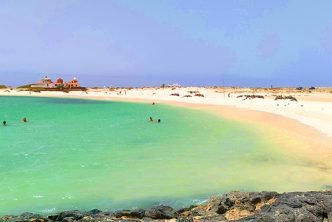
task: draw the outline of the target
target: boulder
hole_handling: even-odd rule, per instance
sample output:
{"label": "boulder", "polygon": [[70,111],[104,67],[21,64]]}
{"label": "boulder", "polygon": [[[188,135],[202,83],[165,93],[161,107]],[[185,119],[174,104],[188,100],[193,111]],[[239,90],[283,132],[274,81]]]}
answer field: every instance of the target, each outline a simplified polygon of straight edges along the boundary
{"label": "boulder", "polygon": [[55,221],[63,221],[65,217],[66,218],[69,218],[67,219],[71,218],[73,220],[79,220],[83,218],[84,216],[80,211],[74,210],[76,211],[68,211],[60,212],[59,214],[48,216],[48,219]]}
{"label": "boulder", "polygon": [[160,206],[154,207],[149,210],[145,213],[145,216],[154,219],[171,219],[176,217],[176,215],[175,211],[172,207],[161,205]]}
{"label": "boulder", "polygon": [[122,217],[136,218],[140,218],[140,219],[144,217],[145,213],[145,210],[143,209],[136,209],[134,210],[123,210],[115,212],[114,215],[119,218]]}

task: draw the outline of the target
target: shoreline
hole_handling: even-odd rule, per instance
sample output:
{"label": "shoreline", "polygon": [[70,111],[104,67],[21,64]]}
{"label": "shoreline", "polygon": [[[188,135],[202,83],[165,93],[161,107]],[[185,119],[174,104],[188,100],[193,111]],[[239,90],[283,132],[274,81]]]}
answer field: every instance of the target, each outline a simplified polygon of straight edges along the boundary
{"label": "shoreline", "polygon": [[[261,138],[278,147],[280,151],[296,158],[303,158],[319,171],[324,169],[332,172],[332,138],[327,134],[325,130],[319,130],[315,127],[302,122],[287,116],[287,112],[280,116],[277,112],[268,112],[271,108],[271,104],[290,104],[293,106],[297,106],[310,111],[308,103],[305,107],[301,107],[302,101],[297,102],[281,101],[271,101],[249,100],[242,108],[239,104],[244,100],[230,101],[225,101],[229,104],[221,104],[216,101],[222,98],[218,97],[213,98],[213,93],[209,97],[197,98],[188,98],[193,100],[189,101],[183,98],[169,96],[169,93],[177,90],[168,90],[162,95],[157,94],[155,89],[137,89],[133,92],[127,91],[125,94],[118,95],[123,89],[111,92],[104,90],[96,92],[92,90],[87,93],[78,91],[68,93],[56,92],[43,92],[30,94],[26,91],[7,93],[0,90],[0,96],[25,96],[55,98],[89,99],[107,101],[143,103],[151,104],[153,103],[188,108],[210,113],[219,117],[251,125],[260,133]],[[267,110],[258,110],[257,102],[267,106]],[[331,122],[330,128],[332,128],[332,102],[327,105],[331,106],[331,112],[328,117]],[[321,102],[315,100],[312,105],[317,105]],[[249,105],[253,105],[253,109],[246,108]]]}
{"label": "shoreline", "polygon": [[[310,161],[313,167],[328,171],[332,169],[332,138],[321,132],[312,126],[306,125],[296,120],[272,113],[243,108],[232,105],[226,105],[199,103],[198,102],[205,98],[201,98],[193,103],[189,103],[182,100],[178,101],[172,98],[163,99],[143,97],[126,97],[122,95],[111,95],[101,92],[85,94],[81,92],[69,93],[49,92],[39,93],[34,93],[31,95],[27,92],[23,92],[13,94],[9,93],[0,92],[0,96],[30,96],[36,97],[59,98],[86,99],[90,99],[108,101],[131,102],[140,103],[150,103],[154,102],[158,105],[161,104],[166,105],[177,106],[199,110],[205,112],[209,112],[219,117],[254,125],[261,129],[262,138],[270,140],[278,144],[281,149],[288,152],[296,157],[301,156]],[[145,221],[137,218],[133,221]],[[178,221],[173,218],[169,221]],[[94,221],[91,217],[88,221]],[[121,219],[117,218],[113,220],[116,221]],[[280,137],[284,139],[279,141]],[[111,216],[106,214],[106,217]],[[215,222],[215,219],[210,220]],[[86,215],[90,217],[92,215]]]}
{"label": "shoreline", "polygon": [[36,222],[57,221],[69,222],[76,221],[104,221],[141,222],[145,221],[172,222],[199,222],[228,221],[247,222],[262,221],[260,222],[281,221],[287,222],[296,221],[332,221],[332,191],[325,191],[315,192],[311,191],[307,192],[292,192],[280,194],[276,192],[239,192],[237,191],[218,196],[214,196],[204,203],[190,206],[178,210],[166,205],[158,205],[146,210],[141,208],[126,210],[119,210],[114,212],[95,209],[88,211],[82,211],[76,210],[59,212],[55,214],[44,216],[27,212],[18,216],[8,215],[0,217],[0,221],[32,221]]}
{"label": "shoreline", "polygon": [[[118,89],[117,91],[101,90],[96,91],[91,89],[87,93],[78,91],[67,93],[46,91],[44,92],[30,94],[26,91],[15,92],[17,91],[8,92],[0,91],[0,96],[23,96],[40,97],[59,98],[88,99],[108,101],[143,103],[152,103],[175,106],[193,109],[211,113],[219,117],[228,119],[235,121],[258,126],[266,129],[277,138],[285,137],[293,143],[295,138],[299,143],[295,145],[302,147],[296,151],[305,151],[318,158],[322,158],[322,153],[326,160],[332,160],[332,102],[326,102],[326,100],[332,99],[332,95],[324,95],[323,102],[308,98],[307,94],[302,95],[305,99],[297,102],[283,101],[275,101],[270,98],[266,98],[262,101],[255,99],[245,101],[235,98],[229,100],[223,96],[213,94],[209,89],[194,87],[196,88],[181,88],[182,91],[197,90],[206,94],[211,93],[207,96],[202,98],[188,98],[169,96],[170,93],[179,91],[181,89],[174,89],[162,90],[154,88],[150,89],[136,89],[128,90],[123,94],[124,89]],[[276,104],[282,106],[283,112],[275,108]],[[284,141],[278,145],[291,148]],[[263,135],[269,136],[267,132],[262,131]],[[297,109],[293,112],[289,110]],[[318,97],[315,94],[313,98]],[[314,110],[312,106],[316,106]],[[317,112],[322,110],[322,113]],[[292,148],[296,147],[293,144]],[[241,96],[242,94],[235,94]],[[307,100],[314,100],[308,102]]]}
{"label": "shoreline", "polygon": [[[126,89],[119,89],[115,91],[111,91],[104,89],[95,90],[90,88],[87,92],[77,91],[73,91],[66,93],[55,91],[43,91],[38,93],[34,92],[30,93],[27,91],[13,91],[7,92],[4,90],[0,90],[0,96],[29,96],[46,97],[65,98],[92,99],[110,101],[136,102],[149,103],[156,102],[164,104],[183,106],[197,109],[211,106],[214,109],[218,107],[224,110],[231,109],[235,111],[241,109],[249,112],[256,111],[261,114],[268,113],[294,120],[315,129],[332,138],[332,94],[323,93],[320,99],[316,96],[320,94],[304,93],[299,93],[294,96],[298,98],[297,102],[287,100],[275,101],[272,97],[278,95],[287,95],[283,93],[271,93],[263,92],[259,94],[265,94],[265,99],[261,100],[257,99],[247,99],[246,101],[234,97],[252,94],[257,94],[250,89],[244,89],[238,93],[230,91],[220,92],[216,90],[196,87],[187,87],[189,88],[167,89],[152,88]],[[197,92],[202,92],[203,97],[182,98],[182,95],[187,94],[188,91]],[[169,96],[175,92],[179,92],[180,96]],[[235,120],[234,115],[230,115],[226,112],[227,117],[231,117]],[[227,94],[233,92],[231,98],[227,98]],[[293,95],[295,93],[287,93]]]}
{"label": "shoreline", "polygon": [[[304,116],[310,114],[310,109],[314,106],[318,106],[322,102],[316,100],[308,102],[299,100],[298,102],[282,101],[275,101],[265,97],[264,101],[256,99],[245,101],[234,96],[249,94],[247,88],[245,93],[233,95],[235,98],[228,100],[227,96],[221,95],[210,89],[192,87],[190,88],[168,89],[143,89],[145,88],[126,90],[128,89],[119,89],[115,91],[103,90],[95,90],[91,89],[86,92],[78,91],[74,91],[69,93],[45,91],[39,93],[24,91],[19,92],[15,91],[8,92],[0,91],[0,96],[24,96],[39,97],[58,98],[89,99],[107,101],[129,102],[140,103],[152,103],[182,107],[211,113],[219,117],[255,126],[262,130],[260,132],[263,138],[269,138],[270,141],[286,151],[297,156],[301,156],[320,165],[318,161],[325,161],[325,165],[332,169],[332,102],[325,102],[326,98],[332,98],[332,94],[325,97],[322,104],[327,106],[325,111],[331,110],[328,116],[321,115],[327,120],[320,130],[316,128],[323,120],[318,118],[320,113],[313,113],[310,118],[318,122],[312,121],[307,124],[299,120]],[[178,92],[184,93],[191,90],[204,93],[205,97],[194,98],[186,98],[174,96],[170,96],[171,93]],[[296,109],[298,116],[294,118],[294,113],[288,113],[286,109],[281,115],[279,110],[274,111],[276,103],[284,106],[283,107],[291,106],[303,109],[302,114]],[[307,100],[309,99],[307,94],[301,95]],[[323,128],[328,124],[328,128]],[[314,111],[321,109],[319,107]],[[302,104],[306,104],[302,108]]]}

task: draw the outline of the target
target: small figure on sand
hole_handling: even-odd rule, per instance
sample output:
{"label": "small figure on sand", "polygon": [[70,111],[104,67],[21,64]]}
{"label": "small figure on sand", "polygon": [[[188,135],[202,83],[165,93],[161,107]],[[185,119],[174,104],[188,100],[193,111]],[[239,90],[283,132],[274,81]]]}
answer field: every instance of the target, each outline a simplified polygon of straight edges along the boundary
{"label": "small figure on sand", "polygon": [[158,119],[158,123],[161,123],[161,121],[162,120]]}
{"label": "small figure on sand", "polygon": [[6,121],[3,121],[3,126],[6,126]]}
{"label": "small figure on sand", "polygon": [[228,97],[229,99],[231,94],[229,93],[228,93]]}
{"label": "small figure on sand", "polygon": [[153,122],[153,118],[151,116],[149,122]]}
{"label": "small figure on sand", "polygon": [[25,117],[23,117],[22,122],[26,123],[27,122],[27,118]]}

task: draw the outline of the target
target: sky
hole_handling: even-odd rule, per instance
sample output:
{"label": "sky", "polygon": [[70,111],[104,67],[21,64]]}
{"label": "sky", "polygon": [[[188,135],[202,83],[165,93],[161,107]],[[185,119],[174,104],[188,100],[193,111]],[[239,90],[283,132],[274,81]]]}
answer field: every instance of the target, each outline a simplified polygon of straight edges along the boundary
{"label": "sky", "polygon": [[46,0],[0,0],[0,84],[16,86],[37,81],[46,75],[54,79],[62,77],[68,80],[76,76],[84,86],[158,86],[162,84],[178,83],[184,85],[197,85],[258,86],[263,87],[276,86],[332,86],[332,0],[280,0],[276,1],[254,0]]}

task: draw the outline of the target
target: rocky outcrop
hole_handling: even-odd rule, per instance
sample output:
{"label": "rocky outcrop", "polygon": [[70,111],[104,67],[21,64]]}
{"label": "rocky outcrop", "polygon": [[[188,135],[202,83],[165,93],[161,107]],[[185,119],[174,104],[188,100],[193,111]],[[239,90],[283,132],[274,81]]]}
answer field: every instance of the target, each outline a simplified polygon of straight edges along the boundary
{"label": "rocky outcrop", "polygon": [[160,205],[147,210],[142,209],[128,210],[124,210],[113,212],[105,212],[95,209],[87,212],[73,211],[67,211],[58,213],[54,215],[45,216],[29,213],[24,213],[19,216],[4,216],[0,218],[0,221],[28,221],[32,222],[61,221],[65,222],[82,221],[111,221],[134,222],[148,221],[169,222],[199,222],[222,221],[251,222],[321,222],[332,222],[332,191],[323,191],[321,192],[296,192],[279,194],[275,192],[233,192],[212,198],[203,204],[196,206],[192,206],[178,210],[176,210],[169,206]]}

